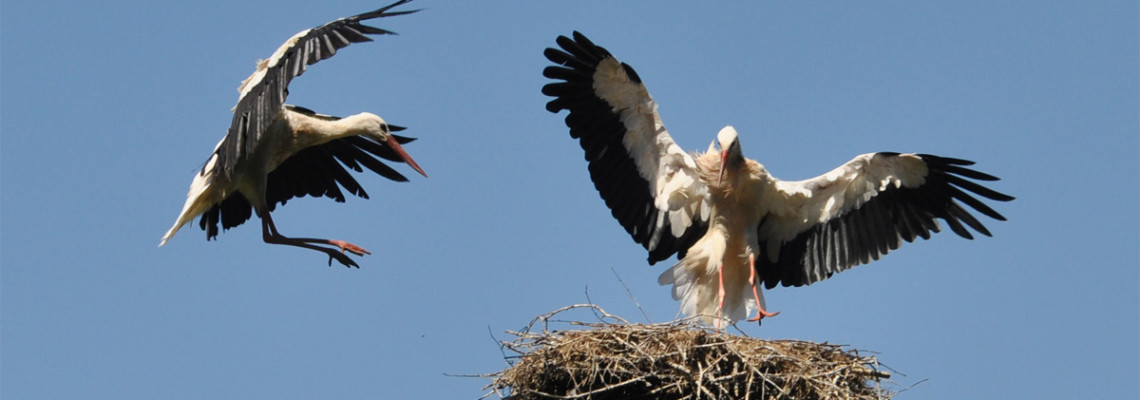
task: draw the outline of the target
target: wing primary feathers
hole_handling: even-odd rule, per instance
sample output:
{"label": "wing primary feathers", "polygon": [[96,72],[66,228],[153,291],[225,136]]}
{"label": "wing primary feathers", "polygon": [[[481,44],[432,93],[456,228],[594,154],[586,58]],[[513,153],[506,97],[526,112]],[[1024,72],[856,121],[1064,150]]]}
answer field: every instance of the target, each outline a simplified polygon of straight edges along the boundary
{"label": "wing primary feathers", "polygon": [[390,180],[398,182],[405,182],[409,180],[406,177],[394,169],[374,158],[364,155],[363,152],[357,149],[355,152],[360,152],[359,160],[364,167]]}
{"label": "wing primary feathers", "polygon": [[1008,201],[1013,200],[1013,197],[1006,195],[985,187],[972,181],[964,179],[958,176],[947,174],[946,179],[948,183],[955,185],[974,193],[993,200],[1002,201]]}
{"label": "wing primary feathers", "polygon": [[[349,151],[352,146],[345,142],[341,142],[331,146],[322,146],[321,153],[321,157],[331,157],[337,159],[341,163],[326,163],[323,169],[336,182],[350,193],[359,197],[367,199],[368,197],[366,193],[361,186],[345,168],[347,166],[352,169],[359,172],[360,170],[354,159],[346,157],[341,153]],[[337,185],[330,185],[331,190],[336,190]],[[343,199],[343,193],[338,198]]]}
{"label": "wing primary feathers", "polygon": [[574,32],[574,41],[564,36],[560,36],[556,39],[556,43],[571,56],[579,59],[588,65],[595,66],[603,59],[611,57],[610,53],[603,48],[595,45],[578,32]]}
{"label": "wing primary feathers", "polygon": [[413,0],[401,0],[373,11],[357,15],[349,18],[359,21],[372,19],[380,17],[403,15],[414,13],[419,11],[421,9],[389,12],[387,11],[393,8],[410,2]]}
{"label": "wing primary feathers", "polygon": [[961,223],[958,217],[961,213],[967,212],[955,203],[950,203],[949,211],[948,215],[943,218],[951,228],[953,232],[966,239],[973,239],[972,235]]}
{"label": "wing primary feathers", "polygon": [[[592,69],[597,64],[589,64],[589,62],[575,58],[569,54],[548,47],[544,52],[547,59],[561,66],[549,66],[544,69],[544,76],[553,79],[561,79],[574,78],[574,75]],[[562,73],[568,73],[571,75],[557,75]],[[589,76],[585,76],[584,79],[589,79]]]}
{"label": "wing primary feathers", "polygon": [[[389,161],[404,163],[404,160],[392,149],[366,138],[357,136],[350,138],[352,144],[367,152]],[[414,138],[400,136],[398,135],[392,135],[400,145],[408,143],[415,140]]]}
{"label": "wing primary feathers", "polygon": [[988,230],[984,226],[981,222],[977,220],[975,216],[954,202],[954,208],[961,211],[957,215],[958,219],[965,223],[968,226],[978,232],[986,236],[992,236]]}
{"label": "wing primary feathers", "polygon": [[974,209],[983,214],[996,220],[1004,221],[1007,219],[989,206],[959,189],[952,187],[948,189],[952,198],[962,201]]}
{"label": "wing primary feathers", "polygon": [[947,164],[949,165],[940,166],[940,169],[954,175],[959,175],[976,180],[989,181],[997,181],[1000,179],[991,175],[967,168],[962,167],[955,165]]}
{"label": "wing primary feathers", "polygon": [[[940,156],[929,154],[916,154],[930,165],[935,165],[942,166],[949,165],[970,166],[975,164],[975,162],[969,160]],[[896,156],[902,153],[888,153]]]}

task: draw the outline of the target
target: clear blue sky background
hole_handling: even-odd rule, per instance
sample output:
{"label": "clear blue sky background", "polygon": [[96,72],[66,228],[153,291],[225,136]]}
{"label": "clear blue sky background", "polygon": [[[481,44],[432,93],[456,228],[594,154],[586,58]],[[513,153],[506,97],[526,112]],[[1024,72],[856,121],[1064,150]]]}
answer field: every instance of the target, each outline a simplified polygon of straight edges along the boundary
{"label": "clear blue sky background", "polygon": [[647,266],[644,252],[615,222],[591,185],[581,151],[558,116],[544,111],[542,52],[558,35],[580,30],[636,68],[660,104],[665,123],[682,147],[703,151],[723,124],[739,129],[745,153],[783,179],[817,176],[861,153],[876,151],[925,152],[975,160],[979,169],[1004,178],[991,186],[1018,199],[996,206],[1010,221],[988,223],[996,237],[969,241],[944,233],[810,287],[767,291],[769,306],[783,313],[762,326],[740,325],[749,336],[827,341],[879,353],[907,398],[1136,398],[1140,387],[1138,77],[1138,7],[1135,1],[1069,2],[740,2],[712,5],[683,2],[414,2],[426,11],[377,23],[401,34],[351,46],[294,81],[289,102],[338,116],[371,110],[420,139],[406,147],[430,175],[397,184],[372,175],[361,179],[373,199],[299,199],[273,214],[283,234],[347,239],[372,250],[359,270],[325,266],[325,257],[310,251],[263,244],[256,222],[227,231],[212,243],[193,225],[162,249],[155,245],[181,208],[190,179],[228,127],[240,80],[294,32],[387,4],[361,1],[203,2],[169,1],[4,1],[2,5],[2,237],[0,390],[3,398],[478,398],[488,380],[447,374],[483,374],[506,366],[497,341],[542,313],[589,299],[631,320],[645,320],[613,274],[617,271],[654,323],[673,319],[679,306],[655,280],[669,263]]}

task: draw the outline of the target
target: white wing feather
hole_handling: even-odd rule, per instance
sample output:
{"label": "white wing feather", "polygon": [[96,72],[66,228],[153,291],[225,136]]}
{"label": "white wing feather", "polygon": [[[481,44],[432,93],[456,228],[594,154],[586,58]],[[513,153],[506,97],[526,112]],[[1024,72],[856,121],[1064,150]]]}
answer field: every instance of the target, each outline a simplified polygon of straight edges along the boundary
{"label": "white wing feather", "polygon": [[674,142],[657,113],[657,105],[643,86],[632,81],[622,66],[613,57],[600,61],[594,76],[594,89],[598,96],[610,104],[616,105],[614,111],[622,116],[621,121],[628,131],[623,138],[623,145],[635,161],[640,175],[647,180],[654,197],[654,205],[660,211],[656,228],[660,228],[667,219],[671,226],[671,235],[679,238],[693,223],[693,218],[708,218],[707,188],[699,178],[695,157],[682,149]]}
{"label": "white wing feather", "polygon": [[927,167],[920,157],[912,154],[904,154],[894,157],[870,153],[861,155],[835,169],[815,178],[799,181],[782,181],[769,177],[774,189],[762,204],[756,204],[769,214],[769,222],[762,227],[761,236],[776,240],[768,240],[767,255],[774,261],[779,255],[779,247],[813,226],[857,209],[888,187],[917,187],[925,181]]}

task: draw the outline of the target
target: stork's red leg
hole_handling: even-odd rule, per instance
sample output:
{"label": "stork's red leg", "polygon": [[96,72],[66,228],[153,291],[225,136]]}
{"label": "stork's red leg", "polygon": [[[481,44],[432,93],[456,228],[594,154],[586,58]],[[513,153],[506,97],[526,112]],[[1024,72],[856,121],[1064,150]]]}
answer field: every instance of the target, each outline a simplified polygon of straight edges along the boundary
{"label": "stork's red leg", "polygon": [[[372,253],[356,245],[340,240],[305,238],[286,238],[278,232],[271,218],[266,212],[266,217],[262,220],[267,222],[270,235],[280,238],[284,238],[293,241],[304,243],[314,243],[329,244],[337,246],[342,253],[348,251],[360,256]],[[266,233],[263,225],[263,235],[267,234]]]}
{"label": "stork's red leg", "polygon": [[[362,256],[371,253],[360,247],[340,240],[336,240],[305,238],[289,238],[282,235],[278,232],[268,212],[265,212],[261,218],[263,227],[263,240],[267,243],[289,245],[319,251],[329,255],[329,266],[334,259],[347,267],[354,267],[359,268],[359,265],[344,253],[346,250],[354,254]],[[329,244],[335,246],[340,250],[320,246],[312,243]]]}
{"label": "stork's red leg", "polygon": [[725,293],[724,286],[723,267],[723,263],[718,263],[718,278],[719,282],[718,291],[718,297],[717,318],[715,326],[717,330],[721,330],[721,325],[723,321],[723,314]]}
{"label": "stork's red leg", "polygon": [[754,295],[754,297],[757,307],[757,316],[748,319],[748,321],[759,321],[765,317],[772,317],[778,315],[779,312],[770,313],[764,309],[760,298],[758,292],[754,262],[755,256],[750,254],[749,256],[750,264],[750,271],[749,282]]}

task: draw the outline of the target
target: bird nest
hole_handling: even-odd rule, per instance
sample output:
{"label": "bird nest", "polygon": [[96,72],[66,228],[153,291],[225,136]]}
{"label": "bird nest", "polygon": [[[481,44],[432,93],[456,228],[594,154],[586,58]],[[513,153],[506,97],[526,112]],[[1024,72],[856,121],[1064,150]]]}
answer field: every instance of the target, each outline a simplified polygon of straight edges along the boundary
{"label": "bird nest", "polygon": [[[556,399],[888,399],[894,394],[880,386],[880,380],[889,378],[891,374],[879,370],[878,360],[835,345],[790,340],[764,340],[722,333],[703,327],[692,319],[663,324],[632,324],[593,305],[574,305],[535,318],[522,332],[509,332],[515,339],[502,342],[503,347],[518,355],[510,357],[510,367],[489,376],[493,382],[487,386],[502,398],[509,400]],[[552,318],[569,309],[592,309],[601,322],[555,321],[581,328],[570,330],[548,330]]]}

